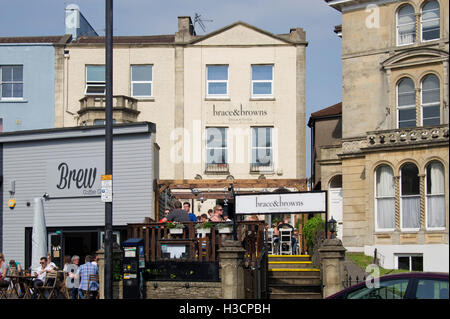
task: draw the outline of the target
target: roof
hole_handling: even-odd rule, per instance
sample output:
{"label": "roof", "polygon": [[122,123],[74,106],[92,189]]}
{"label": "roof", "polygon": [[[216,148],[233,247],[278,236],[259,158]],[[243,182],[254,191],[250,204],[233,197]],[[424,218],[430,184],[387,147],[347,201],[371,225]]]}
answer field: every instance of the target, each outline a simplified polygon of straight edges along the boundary
{"label": "roof", "polygon": [[57,36],[30,36],[8,37],[0,37],[0,43],[4,44],[7,43],[15,44],[30,43],[51,43],[56,44],[60,43],[64,44],[68,42],[70,40],[71,36],[72,35],[59,35]]}
{"label": "roof", "polygon": [[[152,35],[148,36],[113,36],[113,44],[145,44],[150,43],[152,44],[159,43],[165,44],[170,43],[174,43],[175,39],[175,35]],[[103,44],[105,43],[105,36],[82,36],[72,43],[77,43],[81,44],[85,43],[88,44],[92,43],[94,44],[98,43]]]}
{"label": "roof", "polygon": [[342,114],[342,101],[338,103],[333,105],[326,108],[320,110],[311,114],[310,118],[308,122],[308,126],[311,127],[313,121],[317,120],[316,119],[332,117],[341,116]]}

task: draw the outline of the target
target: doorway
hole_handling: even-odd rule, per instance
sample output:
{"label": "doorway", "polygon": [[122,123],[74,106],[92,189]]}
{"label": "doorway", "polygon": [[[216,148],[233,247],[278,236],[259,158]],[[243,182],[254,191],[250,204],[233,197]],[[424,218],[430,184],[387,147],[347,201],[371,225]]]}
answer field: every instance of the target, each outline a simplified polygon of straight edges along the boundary
{"label": "doorway", "polygon": [[342,240],[343,236],[343,212],[342,175],[336,175],[330,180],[329,187],[329,217],[333,216],[333,219],[337,221],[337,228],[336,226],[337,232],[336,237]]}

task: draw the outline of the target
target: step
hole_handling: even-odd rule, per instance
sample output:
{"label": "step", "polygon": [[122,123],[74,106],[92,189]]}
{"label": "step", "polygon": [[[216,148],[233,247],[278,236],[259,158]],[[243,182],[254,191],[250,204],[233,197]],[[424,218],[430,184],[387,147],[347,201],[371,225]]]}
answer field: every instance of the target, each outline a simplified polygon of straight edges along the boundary
{"label": "step", "polygon": [[269,295],[269,299],[322,299],[322,297],[321,293],[270,293]]}
{"label": "step", "polygon": [[268,263],[269,269],[277,268],[282,269],[309,269],[314,268],[311,261],[269,261]]}
{"label": "step", "polygon": [[269,277],[269,282],[268,280],[269,287],[275,286],[296,285],[321,286],[321,281],[320,277],[312,277],[304,276],[302,277],[295,276],[291,277],[287,277],[281,278],[273,277]]}
{"label": "step", "polygon": [[269,255],[268,258],[269,261],[309,261],[311,260],[311,256],[309,255]]}
{"label": "step", "polygon": [[321,287],[320,285],[316,285],[294,284],[280,284],[276,283],[278,284],[269,284],[269,292],[272,293],[321,293]]}

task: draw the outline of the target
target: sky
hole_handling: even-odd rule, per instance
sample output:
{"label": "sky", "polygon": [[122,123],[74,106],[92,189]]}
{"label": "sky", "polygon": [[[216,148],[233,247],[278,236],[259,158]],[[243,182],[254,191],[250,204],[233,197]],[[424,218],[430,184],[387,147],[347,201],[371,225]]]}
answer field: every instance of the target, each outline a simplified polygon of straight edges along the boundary
{"label": "sky", "polygon": [[[196,32],[200,35],[209,33],[238,21],[242,21],[275,34],[289,33],[291,28],[300,27],[306,31],[306,38],[309,44],[306,50],[306,125],[311,113],[337,103],[341,101],[342,74],[341,69],[341,40],[333,31],[335,26],[341,24],[341,13],[327,5],[324,0],[175,0],[114,0],[113,35],[153,35],[174,34],[177,30],[177,16],[191,16],[192,20],[197,12],[204,21],[206,32],[196,25]],[[5,0],[0,7],[0,37],[25,36],[61,35],[65,33],[65,7],[73,3],[79,6],[82,13],[100,36],[105,34],[105,0]],[[310,177],[310,129],[306,126],[306,149],[307,177]]]}

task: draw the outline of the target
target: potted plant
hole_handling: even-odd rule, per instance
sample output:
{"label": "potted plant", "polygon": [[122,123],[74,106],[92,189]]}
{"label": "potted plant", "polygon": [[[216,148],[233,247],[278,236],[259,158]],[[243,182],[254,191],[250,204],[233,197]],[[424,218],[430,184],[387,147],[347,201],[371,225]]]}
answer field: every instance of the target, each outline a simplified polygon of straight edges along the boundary
{"label": "potted plant", "polygon": [[219,223],[215,226],[219,233],[228,233],[228,234],[233,232],[233,224],[226,222],[221,222],[223,223]]}
{"label": "potted plant", "polygon": [[211,222],[207,221],[202,223],[197,223],[195,226],[197,233],[204,234],[209,234],[211,231],[212,226]]}
{"label": "potted plant", "polygon": [[167,226],[169,230],[170,234],[182,234],[185,226],[183,226],[185,225],[180,223],[174,222],[170,222],[170,220],[167,224]]}

